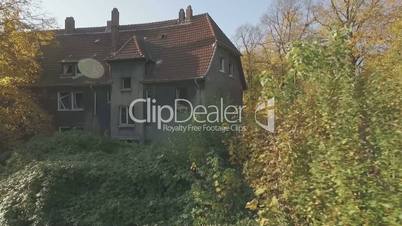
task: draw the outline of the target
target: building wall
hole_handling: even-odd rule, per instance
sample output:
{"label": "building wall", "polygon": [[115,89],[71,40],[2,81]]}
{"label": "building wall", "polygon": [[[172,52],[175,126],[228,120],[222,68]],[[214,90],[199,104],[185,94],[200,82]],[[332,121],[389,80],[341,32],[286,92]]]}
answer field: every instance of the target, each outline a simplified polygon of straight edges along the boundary
{"label": "building wall", "polygon": [[[225,49],[218,46],[214,56],[209,70],[205,80],[205,87],[202,93],[202,101],[205,103],[209,103],[219,101],[221,97],[225,99],[225,103],[231,104],[242,105],[243,101],[243,89],[240,77],[240,68],[241,63],[240,58],[235,56],[229,51]],[[222,56],[225,60],[225,67],[226,71],[222,72],[219,70],[220,66],[220,59]],[[230,77],[228,72],[229,62],[233,63],[233,75],[234,76]]]}
{"label": "building wall", "polygon": [[[110,107],[107,100],[107,94],[108,86],[102,86],[94,87],[86,86],[76,87],[66,86],[64,87],[52,87],[44,88],[38,91],[42,101],[41,105],[52,117],[55,129],[58,130],[61,128],[69,128],[82,129],[86,131],[90,131],[100,135],[109,135],[110,127]],[[83,111],[58,111],[58,92],[83,92]],[[95,106],[95,99],[97,104]],[[95,92],[96,94],[96,99],[95,98]]]}
{"label": "building wall", "polygon": [[[174,107],[174,102],[176,98],[176,88],[183,88],[186,90],[187,98],[193,105],[200,104],[200,96],[201,92],[194,80],[188,80],[190,81],[172,82],[166,83],[150,84],[146,85],[144,89],[148,90],[149,96],[152,99],[156,99],[156,105],[168,105]],[[169,137],[170,133],[162,130],[159,130],[156,123],[146,123],[145,130],[145,135],[146,141],[150,141],[161,140]],[[167,118],[168,116],[166,111],[162,111],[162,118]],[[170,123],[169,125],[174,125],[174,123]]]}
{"label": "building wall", "polygon": [[[157,129],[156,123],[137,123],[132,126],[128,127],[121,126],[119,122],[120,116],[119,111],[119,107],[124,105],[129,106],[132,101],[138,98],[144,98],[147,90],[151,98],[155,98],[158,105],[167,105],[174,106],[174,102],[177,88],[185,88],[188,99],[195,105],[201,104],[205,105],[212,104],[219,101],[221,97],[225,99],[225,104],[242,104],[243,89],[241,84],[240,75],[240,59],[224,48],[217,47],[211,66],[205,79],[203,80],[191,80],[175,82],[148,84],[142,84],[145,76],[145,61],[123,61],[110,63],[110,67],[112,78],[112,84],[107,86],[102,86],[92,87],[88,85],[80,87],[55,87],[43,89],[43,104],[53,117],[56,128],[63,127],[74,127],[94,132],[101,135],[107,135],[117,139],[129,139],[143,141],[153,141],[162,139],[167,137],[171,134]],[[84,111],[57,111],[57,92],[65,92],[79,91],[83,93]],[[146,118],[146,104],[142,105],[136,105],[134,112],[137,118]],[[131,91],[121,91],[121,79],[125,77],[131,77]],[[226,72],[219,71],[220,59],[221,57],[225,58],[225,64]],[[229,62],[233,63],[233,76],[231,77],[228,72]],[[161,116],[166,117],[166,113]],[[110,101],[107,100],[110,95]]]}
{"label": "building wall", "polygon": [[[144,138],[144,124],[135,124],[129,127],[120,125],[120,116],[119,107],[124,105],[129,106],[132,101],[138,98],[143,98],[143,86],[141,82],[139,82],[143,80],[145,72],[145,61],[120,61],[110,63],[111,67],[112,82],[111,89],[111,107],[110,105],[111,112],[110,123],[111,133],[111,137],[119,139],[138,140],[142,141]],[[121,91],[121,79],[125,77],[131,77],[131,87],[132,87],[130,91]],[[143,107],[139,105],[134,109],[134,113],[137,118],[143,115]]]}

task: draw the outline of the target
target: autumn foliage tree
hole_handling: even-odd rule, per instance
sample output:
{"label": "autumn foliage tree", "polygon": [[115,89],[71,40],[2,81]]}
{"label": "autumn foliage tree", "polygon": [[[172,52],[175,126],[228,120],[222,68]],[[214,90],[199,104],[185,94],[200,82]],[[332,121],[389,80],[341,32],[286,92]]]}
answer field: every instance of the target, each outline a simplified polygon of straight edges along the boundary
{"label": "autumn foliage tree", "polygon": [[38,133],[48,125],[48,118],[44,112],[39,108],[29,87],[37,80],[40,72],[40,65],[37,63],[40,55],[40,47],[50,41],[52,37],[51,33],[43,32],[43,29],[49,28],[52,24],[52,20],[48,19],[43,15],[39,14],[34,2],[26,0],[1,0],[0,3],[0,111],[0,155],[17,141]]}
{"label": "autumn foliage tree", "polygon": [[[398,225],[402,224],[400,199],[401,193],[402,104],[400,99],[402,95],[401,70],[401,33],[400,2],[376,0],[370,1],[362,0],[318,1],[311,7],[314,20],[313,32],[304,38],[293,39],[286,43],[283,56],[279,52],[275,54],[276,46],[269,47],[270,53],[284,61],[277,61],[277,67],[285,70],[273,70],[273,66],[266,66],[257,77],[262,87],[258,90],[248,90],[263,100],[275,97],[275,133],[270,133],[254,125],[251,121],[246,124],[247,130],[235,139],[229,140],[232,160],[243,165],[243,173],[255,191],[255,198],[247,204],[247,208],[255,212],[261,225]],[[254,115],[253,109],[248,109],[248,115]],[[272,58],[266,58],[266,62],[272,62]],[[271,18],[276,18],[275,14],[270,14]]]}

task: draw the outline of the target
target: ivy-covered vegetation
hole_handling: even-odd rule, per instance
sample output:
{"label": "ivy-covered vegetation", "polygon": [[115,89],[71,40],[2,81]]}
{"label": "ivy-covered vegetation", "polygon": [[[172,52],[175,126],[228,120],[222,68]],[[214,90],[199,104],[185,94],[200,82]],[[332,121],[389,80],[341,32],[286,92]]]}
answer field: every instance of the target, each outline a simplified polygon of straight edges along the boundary
{"label": "ivy-covered vegetation", "polygon": [[217,135],[206,137],[199,134],[187,134],[184,142],[180,142],[174,138],[170,142],[156,145],[143,145],[124,143],[80,133],[59,134],[50,138],[38,137],[17,149],[1,170],[0,191],[0,225],[155,225],[180,225],[233,224],[239,221],[252,224],[244,207],[249,197],[248,189],[241,179],[238,170],[225,161],[226,152]]}

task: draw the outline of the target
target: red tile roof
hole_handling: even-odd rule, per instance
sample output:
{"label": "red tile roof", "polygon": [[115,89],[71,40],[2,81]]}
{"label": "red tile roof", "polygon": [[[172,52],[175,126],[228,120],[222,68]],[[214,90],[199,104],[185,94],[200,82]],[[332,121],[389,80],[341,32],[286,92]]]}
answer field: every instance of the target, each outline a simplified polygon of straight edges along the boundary
{"label": "red tile roof", "polygon": [[[107,31],[106,27],[78,28],[72,33],[67,33],[63,30],[55,30],[56,36],[55,43],[44,47],[42,60],[43,68],[43,75],[40,84],[45,85],[84,85],[88,83],[95,84],[107,84],[111,80],[106,61],[136,59],[150,60],[154,65],[145,79],[149,81],[172,81],[206,77],[217,43],[227,48],[240,58],[240,53],[233,44],[220,29],[208,14],[202,14],[193,17],[191,22],[179,23],[177,19],[153,23],[119,26],[119,37],[118,50],[112,54],[111,33]],[[97,80],[92,80],[85,78],[70,79],[60,78],[61,68],[61,61],[77,61],[84,58],[93,58],[101,62],[105,67],[105,76]]]}
{"label": "red tile roof", "polygon": [[145,58],[142,47],[141,49],[139,43],[137,36],[134,35],[134,36],[128,39],[126,43],[125,42],[116,53],[112,53],[110,57],[106,60],[112,61],[110,60],[119,60],[136,59],[140,59]]}

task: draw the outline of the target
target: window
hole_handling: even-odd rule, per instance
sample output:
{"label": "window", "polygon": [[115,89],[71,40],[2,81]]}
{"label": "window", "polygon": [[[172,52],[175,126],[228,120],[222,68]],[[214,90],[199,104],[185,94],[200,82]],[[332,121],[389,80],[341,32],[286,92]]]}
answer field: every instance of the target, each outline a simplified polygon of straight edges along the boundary
{"label": "window", "polygon": [[233,77],[233,65],[230,61],[228,69],[229,71],[228,70],[229,74],[229,77]]}
{"label": "window", "polygon": [[58,92],[58,111],[82,111],[83,109],[83,93],[81,92]]}
{"label": "window", "polygon": [[64,63],[62,66],[62,76],[65,77],[73,77],[77,75],[80,75],[81,73],[80,71],[77,63]]}
{"label": "window", "polygon": [[76,70],[76,75],[80,75],[81,73],[81,72],[79,68],[77,63],[75,68]]}
{"label": "window", "polygon": [[225,60],[222,56],[220,59],[219,71],[224,72],[225,72]]}
{"label": "window", "polygon": [[63,64],[63,75],[68,75],[73,76],[74,72],[74,65],[72,64]]}
{"label": "window", "polygon": [[72,92],[73,99],[72,97],[73,102],[73,106],[72,109],[75,110],[82,110],[83,108],[83,93],[79,92],[74,92],[73,94]]}
{"label": "window", "polygon": [[131,78],[122,78],[121,81],[121,90],[131,90]]}
{"label": "window", "polygon": [[129,114],[129,107],[127,106],[120,106],[119,109],[119,122],[120,126],[130,126],[134,125],[134,121],[131,118]]}
{"label": "window", "polygon": [[[176,99],[183,99],[188,100],[187,90],[184,88],[176,88]],[[180,112],[185,112],[189,110],[190,108],[189,104],[186,102],[180,101],[177,107],[178,107],[177,111]]]}
{"label": "window", "polygon": [[58,95],[58,109],[59,111],[66,110],[70,110],[71,108],[71,94],[68,92],[59,92]]}
{"label": "window", "polygon": [[161,34],[160,37],[160,39],[166,39],[167,38],[167,34]]}

